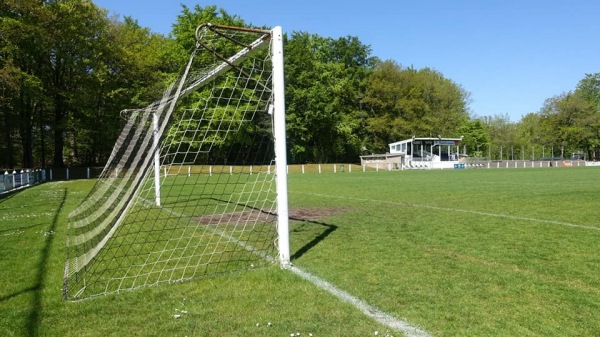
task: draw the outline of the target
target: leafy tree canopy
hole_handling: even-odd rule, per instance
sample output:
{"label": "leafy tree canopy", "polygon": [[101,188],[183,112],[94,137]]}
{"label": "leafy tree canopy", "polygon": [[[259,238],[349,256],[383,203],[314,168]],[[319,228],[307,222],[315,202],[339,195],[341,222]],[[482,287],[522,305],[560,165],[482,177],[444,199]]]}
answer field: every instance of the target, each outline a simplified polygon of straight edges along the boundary
{"label": "leafy tree canopy", "polygon": [[364,100],[369,110],[369,117],[367,121],[367,127],[373,136],[373,151],[384,151],[389,143],[415,136],[457,136],[459,129],[469,119],[467,105],[469,94],[463,88],[436,71],[428,68],[418,70],[411,68],[403,68],[393,60],[387,60],[377,64],[367,82],[367,90]]}

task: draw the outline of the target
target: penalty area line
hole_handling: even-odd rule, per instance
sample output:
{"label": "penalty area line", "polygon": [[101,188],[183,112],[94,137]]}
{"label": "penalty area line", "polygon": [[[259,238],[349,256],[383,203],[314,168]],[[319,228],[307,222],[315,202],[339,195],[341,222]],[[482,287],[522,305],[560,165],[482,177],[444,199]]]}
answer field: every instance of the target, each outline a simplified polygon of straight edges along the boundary
{"label": "penalty area line", "polygon": [[410,206],[408,207],[422,208],[445,211],[458,212],[493,217],[541,223],[557,225],[600,231],[600,227],[576,224],[560,221],[541,219],[503,214],[485,212],[462,209],[444,207],[429,205],[424,205],[411,203],[380,200],[364,198],[351,197],[335,195],[322,194],[316,193],[294,192],[294,193],[310,195],[322,197],[328,197],[352,200],[390,204],[391,205]]}
{"label": "penalty area line", "polygon": [[405,321],[399,320],[391,315],[380,310],[374,307],[354,296],[340,289],[328,282],[318,277],[292,265],[291,265],[286,268],[302,278],[309,281],[318,287],[328,292],[343,301],[352,304],[355,308],[359,309],[362,313],[380,323],[390,328],[403,333],[408,337],[432,337],[427,332],[418,327],[412,325]]}

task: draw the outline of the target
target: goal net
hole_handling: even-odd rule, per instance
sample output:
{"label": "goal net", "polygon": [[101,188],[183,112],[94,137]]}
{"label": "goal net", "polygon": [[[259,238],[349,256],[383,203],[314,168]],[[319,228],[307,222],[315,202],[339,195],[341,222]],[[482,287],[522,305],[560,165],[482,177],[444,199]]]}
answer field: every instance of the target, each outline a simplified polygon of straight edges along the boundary
{"label": "goal net", "polygon": [[153,285],[186,281],[197,278],[246,270],[276,263],[288,265],[289,254],[283,76],[282,33],[280,27],[263,30],[205,24],[196,29],[196,46],[180,76],[159,100],[143,109],[123,111],[126,121],[104,170],[87,197],[68,217],[67,236],[67,258],[64,275],[64,297],[71,300],[87,298]]}

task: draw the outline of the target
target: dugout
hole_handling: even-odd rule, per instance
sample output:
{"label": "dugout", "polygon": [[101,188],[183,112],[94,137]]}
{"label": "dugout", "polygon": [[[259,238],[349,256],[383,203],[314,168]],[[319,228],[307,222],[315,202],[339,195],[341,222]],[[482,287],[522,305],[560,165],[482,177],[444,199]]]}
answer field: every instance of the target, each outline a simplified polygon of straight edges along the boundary
{"label": "dugout", "polygon": [[405,164],[404,158],[406,154],[398,153],[391,154],[387,153],[385,154],[377,154],[360,156],[361,160],[361,166],[366,167],[371,167],[377,169],[393,170],[394,169],[403,169]]}

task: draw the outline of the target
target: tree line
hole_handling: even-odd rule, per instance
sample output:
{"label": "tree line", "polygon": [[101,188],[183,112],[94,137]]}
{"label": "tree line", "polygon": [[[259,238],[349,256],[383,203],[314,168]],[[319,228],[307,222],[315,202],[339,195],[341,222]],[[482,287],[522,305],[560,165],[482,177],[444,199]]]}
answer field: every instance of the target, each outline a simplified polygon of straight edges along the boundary
{"label": "tree line", "polygon": [[[216,6],[183,7],[167,37],[140,26],[132,17],[115,17],[89,0],[5,0],[0,5],[0,168],[84,166],[102,166],[107,160],[123,122],[119,112],[127,108],[141,108],[154,101],[178,74],[195,42],[194,31],[199,24],[209,22],[234,26],[247,26],[240,16],[230,14]],[[335,39],[305,32],[286,33],[284,48],[289,162],[294,163],[358,162],[360,155],[386,152],[388,143],[414,136],[432,136],[463,137],[468,153],[490,156],[500,147],[515,149],[534,146],[560,148],[567,152],[582,151],[590,158],[598,159],[600,144],[600,74],[587,74],[573,91],[549,98],[539,112],[528,113],[520,122],[511,122],[507,116],[476,117],[469,109],[469,92],[434,69],[405,67],[393,60],[382,60],[372,54],[371,48],[356,37],[348,36]]]}
{"label": "tree line", "polygon": [[579,82],[574,90],[546,99],[539,112],[526,114],[519,122],[511,122],[508,116],[488,116],[473,119],[463,126],[462,131],[465,136],[465,141],[472,156],[496,159],[553,159],[583,158],[596,161],[600,159],[600,73],[587,74]]}

